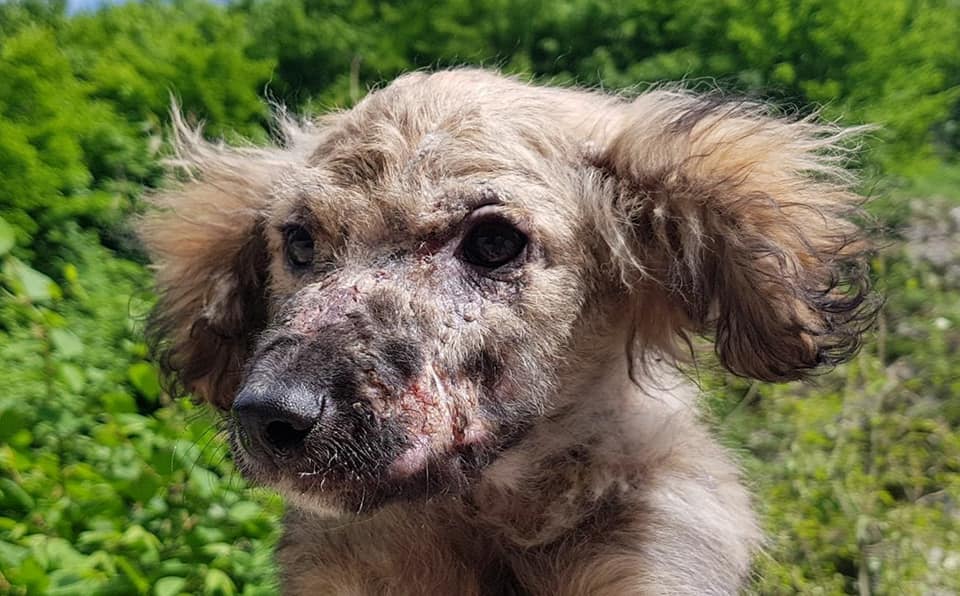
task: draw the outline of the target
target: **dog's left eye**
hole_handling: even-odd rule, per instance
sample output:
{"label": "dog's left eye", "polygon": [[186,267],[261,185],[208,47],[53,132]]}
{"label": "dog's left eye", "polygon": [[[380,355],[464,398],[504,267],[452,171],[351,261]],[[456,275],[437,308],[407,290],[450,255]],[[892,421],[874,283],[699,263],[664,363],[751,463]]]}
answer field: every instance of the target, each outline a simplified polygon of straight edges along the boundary
{"label": "dog's left eye", "polygon": [[500,267],[512,261],[521,255],[527,243],[527,237],[507,221],[494,220],[481,222],[471,229],[465,238],[461,247],[461,259],[475,266],[491,269]]}
{"label": "dog's left eye", "polygon": [[312,237],[306,229],[300,226],[295,226],[285,230],[285,250],[288,262],[295,269],[302,269],[312,264],[314,253],[314,243]]}

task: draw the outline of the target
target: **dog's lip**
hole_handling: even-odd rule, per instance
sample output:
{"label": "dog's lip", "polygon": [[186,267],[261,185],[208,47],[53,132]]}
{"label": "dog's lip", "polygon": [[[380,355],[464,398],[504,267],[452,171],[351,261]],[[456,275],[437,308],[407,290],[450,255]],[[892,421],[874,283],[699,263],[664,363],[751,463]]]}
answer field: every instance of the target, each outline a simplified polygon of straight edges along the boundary
{"label": "dog's lip", "polygon": [[425,481],[440,481],[446,477],[470,478],[479,473],[481,466],[472,465],[473,457],[468,454],[486,452],[485,443],[479,442],[466,443],[455,449],[439,454],[425,442],[409,446],[386,465],[376,470],[355,472],[345,469],[330,468],[325,462],[301,456],[288,467],[280,466],[270,458],[261,456],[243,449],[237,436],[234,448],[243,475],[252,483],[280,491],[293,490],[300,494],[322,494],[333,495],[380,488],[398,499],[408,492],[403,488],[418,487]]}
{"label": "dog's lip", "polygon": [[397,457],[394,460],[389,466],[387,472],[390,476],[399,478],[410,477],[426,467],[431,456],[430,446],[425,441],[420,440],[408,448]]}

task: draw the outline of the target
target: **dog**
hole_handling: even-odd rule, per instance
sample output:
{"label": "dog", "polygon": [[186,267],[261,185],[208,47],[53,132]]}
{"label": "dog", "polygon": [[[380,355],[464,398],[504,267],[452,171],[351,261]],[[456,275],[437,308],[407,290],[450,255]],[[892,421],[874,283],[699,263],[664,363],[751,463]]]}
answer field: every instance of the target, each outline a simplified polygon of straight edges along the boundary
{"label": "dog", "polygon": [[703,337],[712,342],[716,363],[735,375],[772,382],[801,379],[854,355],[871,320],[867,241],[854,219],[860,202],[846,164],[857,132],[807,117],[781,116],[762,104],[662,87],[629,98],[580,89],[540,87],[481,69],[405,74],[351,108],[302,124],[281,117],[283,144],[264,148],[211,144],[175,114],[176,162],[188,176],[154,198],[155,207],[142,222],[142,236],[155,264],[159,299],[151,325],[164,370],[195,396],[223,411],[235,464],[248,480],[280,490],[289,505],[278,553],[283,591],[290,594],[734,594],[745,585],[762,536],[737,467],[697,414],[698,391],[685,372]]}

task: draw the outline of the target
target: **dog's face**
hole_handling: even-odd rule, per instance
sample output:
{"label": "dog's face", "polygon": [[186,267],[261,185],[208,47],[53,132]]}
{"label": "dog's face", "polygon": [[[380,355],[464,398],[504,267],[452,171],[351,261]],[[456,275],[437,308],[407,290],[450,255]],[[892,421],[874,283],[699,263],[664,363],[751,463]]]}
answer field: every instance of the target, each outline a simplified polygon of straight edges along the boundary
{"label": "dog's face", "polygon": [[522,440],[540,418],[577,404],[598,352],[623,350],[628,337],[642,357],[670,355],[678,335],[715,333],[720,361],[739,374],[774,380],[797,378],[814,367],[852,354],[862,326],[865,290],[858,264],[864,249],[840,214],[854,198],[829,178],[839,172],[816,152],[836,142],[810,122],[783,122],[737,107],[661,91],[629,102],[596,94],[535,88],[482,72],[464,71],[406,77],[310,131],[294,130],[287,149],[225,150],[206,145],[185,128],[180,131],[182,154],[200,174],[200,180],[160,200],[168,209],[147,220],[143,231],[157,262],[161,299],[155,325],[167,348],[165,365],[194,392],[226,411],[231,441],[240,469],[252,479],[278,487],[301,503],[357,512],[392,500],[463,491],[502,450]]}
{"label": "dog's face", "polygon": [[253,344],[229,418],[231,440],[241,468],[254,478],[352,509],[436,491],[459,491],[502,448],[521,438],[556,387],[556,374],[570,348],[570,335],[581,315],[587,259],[576,238],[585,236],[565,189],[509,169],[493,173],[453,172],[442,153],[462,151],[454,138],[437,138],[429,156],[399,151],[396,176],[386,173],[374,184],[339,178],[330,164],[351,159],[356,148],[348,143],[324,152],[309,170],[289,171],[277,188],[262,225],[269,262],[269,283],[265,285],[266,323]]}

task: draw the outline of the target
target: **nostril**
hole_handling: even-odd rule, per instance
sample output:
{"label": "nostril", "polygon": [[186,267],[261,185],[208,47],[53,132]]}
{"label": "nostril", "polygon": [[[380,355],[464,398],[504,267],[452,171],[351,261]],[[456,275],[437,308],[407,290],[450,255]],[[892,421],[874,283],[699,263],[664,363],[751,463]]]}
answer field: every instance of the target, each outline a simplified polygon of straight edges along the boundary
{"label": "nostril", "polygon": [[303,444],[310,431],[310,428],[302,429],[297,429],[291,423],[280,420],[274,420],[267,424],[265,430],[265,438],[270,445],[280,450],[286,451],[294,449]]}
{"label": "nostril", "polygon": [[320,422],[325,410],[323,395],[300,388],[276,387],[247,387],[240,392],[235,400],[232,409],[235,420],[240,430],[239,439],[246,451],[256,457],[277,458],[287,458],[295,456],[304,449],[312,429]]}

